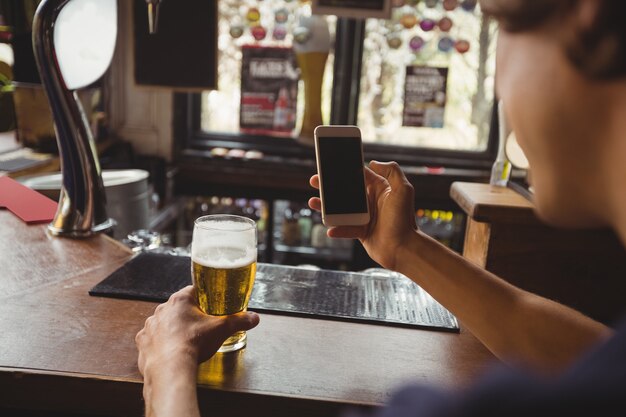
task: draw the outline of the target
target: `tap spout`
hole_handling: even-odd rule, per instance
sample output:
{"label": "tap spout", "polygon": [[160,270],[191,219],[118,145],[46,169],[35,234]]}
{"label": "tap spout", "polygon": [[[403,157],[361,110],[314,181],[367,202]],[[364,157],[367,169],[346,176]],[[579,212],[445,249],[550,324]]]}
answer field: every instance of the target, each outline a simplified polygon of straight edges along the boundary
{"label": "tap spout", "polygon": [[158,29],[158,25],[159,11],[161,0],[146,0],[148,13],[149,33],[154,35]]}

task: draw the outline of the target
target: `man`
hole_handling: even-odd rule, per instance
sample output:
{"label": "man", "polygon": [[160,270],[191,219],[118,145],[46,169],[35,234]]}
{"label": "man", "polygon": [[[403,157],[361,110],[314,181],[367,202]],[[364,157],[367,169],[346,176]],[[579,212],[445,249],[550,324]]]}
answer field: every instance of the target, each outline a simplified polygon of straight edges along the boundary
{"label": "man", "polygon": [[[413,213],[413,189],[396,163],[372,162],[366,172],[370,205],[374,208],[371,222],[365,227],[331,227],[329,237],[359,238],[371,257],[384,267],[401,272],[420,285],[461,320],[474,335],[511,367],[494,370],[468,389],[456,393],[418,386],[408,387],[395,395],[386,407],[376,411],[380,416],[486,416],[623,415],[622,398],[626,398],[626,325],[615,331],[565,306],[517,288],[474,265],[416,229]],[[496,91],[505,104],[508,119],[533,171],[537,215],[552,225],[567,227],[612,227],[624,244],[626,237],[626,74],[626,2],[606,0],[482,0],[482,9],[500,22],[497,61]],[[258,316],[248,312],[225,318],[204,317],[195,306],[193,288],[186,288],[160,307],[137,337],[140,370],[145,378],[144,393],[148,415],[195,416],[198,412],[195,396],[197,363],[211,356],[226,337],[235,330],[247,330],[258,324]],[[320,202],[316,196],[308,204],[319,211]],[[315,175],[310,182],[317,189],[319,180]],[[177,366],[163,365],[170,360]]]}

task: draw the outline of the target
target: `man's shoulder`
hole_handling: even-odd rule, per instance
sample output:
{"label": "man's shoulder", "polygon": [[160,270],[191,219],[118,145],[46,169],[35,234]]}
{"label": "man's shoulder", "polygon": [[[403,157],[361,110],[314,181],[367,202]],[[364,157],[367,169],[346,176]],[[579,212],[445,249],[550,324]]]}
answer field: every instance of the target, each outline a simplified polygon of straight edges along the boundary
{"label": "man's shoulder", "polygon": [[626,383],[626,326],[620,326],[613,337],[591,351],[558,378],[548,379],[522,370],[509,368],[502,365],[494,366],[473,385],[466,390],[453,392],[420,385],[406,386],[401,389],[392,397],[387,406],[378,411],[377,417],[440,416],[450,417],[455,416],[552,416],[563,415],[572,416],[617,415],[614,410],[622,410]]}
{"label": "man's shoulder", "polygon": [[613,336],[590,351],[557,378],[549,379],[520,370],[506,369],[497,369],[488,374],[474,387],[463,394],[469,404],[476,403],[485,415],[497,415],[488,411],[495,411],[499,406],[493,404],[500,403],[507,415],[517,415],[550,416],[559,415],[611,415],[617,406],[622,407],[626,383],[626,326],[620,325]]}
{"label": "man's shoulder", "polygon": [[604,385],[609,385],[621,381],[621,387],[626,387],[626,321],[622,321],[620,325],[616,327],[616,332],[612,337],[585,355],[567,371],[563,374],[559,381],[567,386],[583,384],[588,385],[597,384],[598,389],[604,389]]}

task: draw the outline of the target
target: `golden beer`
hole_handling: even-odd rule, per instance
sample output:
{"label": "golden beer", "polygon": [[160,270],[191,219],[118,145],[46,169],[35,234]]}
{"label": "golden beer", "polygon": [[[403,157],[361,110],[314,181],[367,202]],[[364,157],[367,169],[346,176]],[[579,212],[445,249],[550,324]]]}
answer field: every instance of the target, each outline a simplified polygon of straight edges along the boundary
{"label": "golden beer", "polygon": [[197,290],[199,306],[201,310],[207,314],[217,316],[234,314],[239,312],[245,310],[252,290],[256,269],[256,262],[251,263],[240,267],[231,268],[215,267],[205,265],[192,260],[193,276],[193,281]]}
{"label": "golden beer", "polygon": [[[256,226],[252,220],[238,216],[226,215],[210,215],[196,219],[192,242],[191,271],[193,283],[196,290],[199,307],[204,313],[215,316],[231,315],[246,310],[253,286],[257,267]],[[225,341],[218,352],[228,352],[238,350],[246,345],[246,332],[237,332]]]}

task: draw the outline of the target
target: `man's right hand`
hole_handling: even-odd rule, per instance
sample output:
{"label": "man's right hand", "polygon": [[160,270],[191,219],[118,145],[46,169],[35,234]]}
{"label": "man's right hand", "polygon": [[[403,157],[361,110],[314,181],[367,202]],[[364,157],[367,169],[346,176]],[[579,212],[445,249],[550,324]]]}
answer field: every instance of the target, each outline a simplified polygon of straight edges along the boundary
{"label": "man's right hand", "polygon": [[[395,270],[398,250],[417,229],[415,221],[414,202],[414,190],[397,163],[393,162],[384,163],[373,161],[365,169],[365,175],[371,221],[365,226],[341,226],[329,228],[328,237],[339,238],[358,238],[372,259],[385,268]],[[321,202],[319,197],[314,197],[309,200],[309,206],[316,211],[321,211]],[[310,178],[310,183],[314,188],[319,189],[319,178],[317,174]]]}

